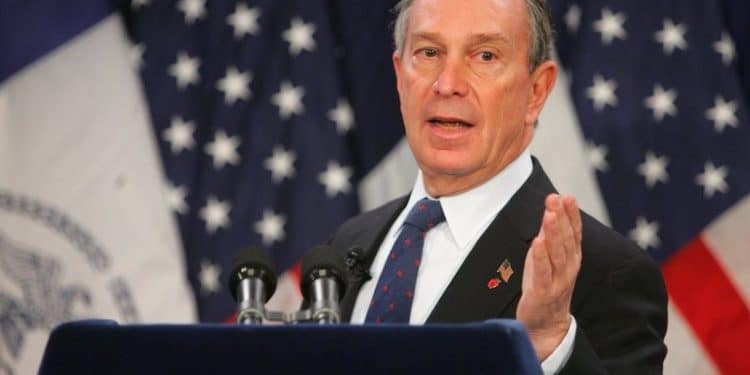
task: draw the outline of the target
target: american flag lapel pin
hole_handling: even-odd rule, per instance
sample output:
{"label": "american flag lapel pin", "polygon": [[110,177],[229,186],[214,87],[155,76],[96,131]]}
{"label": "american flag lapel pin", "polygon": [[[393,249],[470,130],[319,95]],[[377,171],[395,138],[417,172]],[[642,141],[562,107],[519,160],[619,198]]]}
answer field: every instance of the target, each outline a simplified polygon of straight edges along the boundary
{"label": "american flag lapel pin", "polygon": [[494,289],[504,282],[508,283],[510,279],[514,272],[511,264],[507,258],[500,264],[496,272],[497,276],[490,279],[487,284],[488,289]]}
{"label": "american flag lapel pin", "polygon": [[508,259],[505,259],[501,264],[498,269],[497,271],[503,281],[507,283],[512,275],[513,275],[514,271]]}

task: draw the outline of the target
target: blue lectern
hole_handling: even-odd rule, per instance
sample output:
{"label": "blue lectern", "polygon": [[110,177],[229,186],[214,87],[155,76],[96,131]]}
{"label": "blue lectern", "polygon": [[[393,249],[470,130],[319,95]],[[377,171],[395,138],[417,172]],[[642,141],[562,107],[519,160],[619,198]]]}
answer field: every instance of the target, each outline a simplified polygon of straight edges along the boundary
{"label": "blue lectern", "polygon": [[188,325],[119,325],[112,321],[86,321],[66,323],[56,328],[50,336],[40,369],[41,374],[322,374],[541,374],[541,370],[524,328],[514,320],[493,320],[481,323],[414,326],[400,325],[365,326],[359,325],[333,325],[241,326],[206,324]]}

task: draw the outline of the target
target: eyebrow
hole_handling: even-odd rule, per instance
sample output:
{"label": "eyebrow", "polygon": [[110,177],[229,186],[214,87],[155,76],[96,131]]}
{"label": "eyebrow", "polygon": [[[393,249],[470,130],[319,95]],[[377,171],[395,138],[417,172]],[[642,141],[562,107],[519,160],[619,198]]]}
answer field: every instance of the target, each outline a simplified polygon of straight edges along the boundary
{"label": "eyebrow", "polygon": [[427,32],[418,32],[413,35],[414,40],[427,40],[432,42],[439,43],[441,39],[441,38],[437,33]]}
{"label": "eyebrow", "polygon": [[498,41],[508,45],[512,45],[511,40],[501,33],[482,33],[481,34],[471,35],[470,39],[473,44],[478,44],[489,43]]}

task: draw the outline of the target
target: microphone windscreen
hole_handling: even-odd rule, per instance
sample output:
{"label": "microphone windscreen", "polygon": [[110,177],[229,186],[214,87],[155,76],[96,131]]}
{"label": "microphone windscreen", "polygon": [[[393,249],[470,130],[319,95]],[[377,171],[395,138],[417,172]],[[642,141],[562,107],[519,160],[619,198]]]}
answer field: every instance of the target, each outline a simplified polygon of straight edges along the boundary
{"label": "microphone windscreen", "polygon": [[237,252],[233,260],[231,271],[228,282],[229,291],[234,299],[237,300],[237,288],[241,280],[253,277],[257,277],[263,280],[266,297],[266,301],[271,298],[275,290],[277,281],[272,260],[267,252],[264,249],[254,246]]}
{"label": "microphone windscreen", "polygon": [[309,287],[311,282],[320,277],[328,277],[333,276],[337,281],[339,288],[339,295],[343,296],[345,289],[345,271],[346,267],[344,258],[337,253],[334,248],[328,245],[318,245],[311,249],[304,255],[301,266],[301,290],[305,299],[309,301]]}

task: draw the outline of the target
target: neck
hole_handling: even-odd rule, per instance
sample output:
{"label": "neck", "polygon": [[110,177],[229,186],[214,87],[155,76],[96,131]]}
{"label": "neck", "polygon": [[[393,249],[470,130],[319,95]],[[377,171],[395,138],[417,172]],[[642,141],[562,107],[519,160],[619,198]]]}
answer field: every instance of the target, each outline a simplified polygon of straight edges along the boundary
{"label": "neck", "polygon": [[485,183],[500,173],[526,153],[525,150],[519,153],[514,153],[513,157],[509,160],[505,160],[501,163],[496,164],[493,168],[487,168],[471,174],[460,174],[450,175],[443,173],[435,173],[425,169],[421,169],[424,188],[427,194],[433,198],[437,198],[457,195],[473,189]]}
{"label": "neck", "polygon": [[507,164],[496,170],[488,171],[480,175],[464,176],[466,175],[448,175],[436,173],[431,173],[428,171],[423,170],[423,181],[425,190],[432,198],[437,198],[456,195],[470,190],[484,183],[501,171]]}

